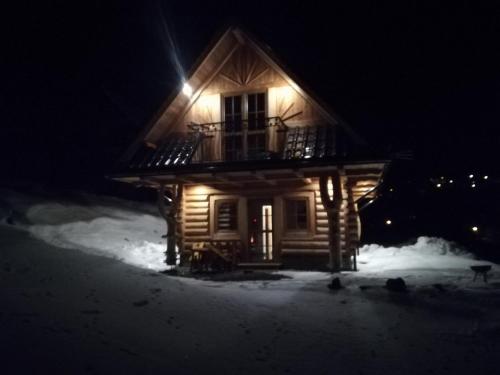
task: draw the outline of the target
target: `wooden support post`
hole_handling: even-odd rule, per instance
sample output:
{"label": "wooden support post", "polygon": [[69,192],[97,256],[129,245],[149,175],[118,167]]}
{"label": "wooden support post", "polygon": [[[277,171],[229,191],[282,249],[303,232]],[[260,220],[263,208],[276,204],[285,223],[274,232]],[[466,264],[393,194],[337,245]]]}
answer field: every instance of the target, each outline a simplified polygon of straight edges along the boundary
{"label": "wooden support post", "polygon": [[[359,246],[359,226],[358,228],[359,219],[354,200],[353,188],[356,184],[349,180],[346,185],[347,185],[347,201],[346,224],[347,222],[346,231],[346,236],[347,248],[350,254],[353,258],[352,262],[352,269],[357,272],[357,253]],[[355,217],[356,221],[356,225],[353,230],[352,222]]]}
{"label": "wooden support post", "polygon": [[[161,216],[165,219],[167,226],[167,232],[166,236],[167,240],[166,259],[165,263],[168,265],[176,265],[176,246],[180,243],[181,237],[179,232],[180,226],[178,226],[177,218],[182,194],[182,185],[173,185],[171,189],[170,188],[171,197],[166,196],[167,189],[165,184],[161,184],[158,193],[158,205]],[[170,201],[168,205],[166,201]]]}
{"label": "wooden support post", "polygon": [[[341,240],[340,231],[340,212],[343,195],[340,174],[338,170],[332,172],[332,176],[321,176],[319,181],[320,193],[321,199],[327,213],[329,229],[329,243],[330,257],[329,266],[332,272],[339,272],[342,267]],[[333,197],[331,197],[328,191],[328,181],[331,179],[333,187]]]}

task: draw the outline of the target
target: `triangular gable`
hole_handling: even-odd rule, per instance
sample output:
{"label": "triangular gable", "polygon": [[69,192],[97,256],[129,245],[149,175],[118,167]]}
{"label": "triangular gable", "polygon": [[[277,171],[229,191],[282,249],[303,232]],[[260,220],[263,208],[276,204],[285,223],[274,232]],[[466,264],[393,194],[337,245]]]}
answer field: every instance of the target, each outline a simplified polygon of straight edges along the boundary
{"label": "triangular gable", "polygon": [[[277,73],[281,79],[314,107],[329,124],[342,126],[356,143],[362,142],[360,137],[337,115],[323,103],[295,77],[284,66],[273,54],[270,48],[261,44],[247,33],[238,28],[231,27],[225,31],[199,59],[190,73],[186,82],[192,89],[192,95],[189,97],[182,92],[182,87],[166,100],[164,104],[141,134],[129,151],[128,155],[144,142],[156,143],[168,133],[175,130],[175,126],[181,121],[200,96],[214,80],[222,76],[229,81],[233,80],[235,84],[243,85],[252,80],[258,79],[260,74],[268,67]],[[248,65],[241,68],[244,73],[238,72],[231,72],[231,67],[227,64],[230,59],[239,59],[240,63]],[[247,63],[245,57],[245,51],[250,51],[259,56],[258,62]]]}

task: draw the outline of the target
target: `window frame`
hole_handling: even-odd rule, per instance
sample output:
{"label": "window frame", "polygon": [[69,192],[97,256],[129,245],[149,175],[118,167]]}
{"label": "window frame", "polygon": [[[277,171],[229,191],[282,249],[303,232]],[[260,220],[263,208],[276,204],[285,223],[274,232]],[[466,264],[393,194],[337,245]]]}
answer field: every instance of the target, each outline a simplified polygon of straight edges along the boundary
{"label": "window frame", "polygon": [[[317,222],[316,211],[316,202],[315,193],[311,191],[303,192],[294,192],[283,195],[277,198],[280,211],[278,224],[280,227],[281,239],[313,239],[316,234],[316,226]],[[288,229],[286,217],[286,204],[287,200],[306,200],[307,229]]]}
{"label": "window frame", "polygon": [[[310,227],[310,222],[311,220],[309,212],[309,201],[308,197],[284,197],[284,226],[286,232],[307,232]],[[298,224],[299,224],[298,217],[300,216],[297,209],[297,202],[303,202],[305,210],[305,223],[304,227],[299,227]],[[289,204],[294,204],[295,211],[292,215],[295,219],[295,223],[294,227],[288,227],[290,217],[289,212]]]}
{"label": "window frame", "polygon": [[[244,223],[241,219],[246,215],[245,204],[245,200],[242,196],[234,195],[215,194],[209,196],[209,214],[208,218],[209,222],[209,228],[210,238],[217,240],[238,240],[242,238],[242,234],[244,231]],[[236,203],[236,230],[217,230],[218,210],[219,202],[226,202],[228,201],[232,201]]]}
{"label": "window frame", "polygon": [[[224,161],[229,161],[252,160],[258,158],[249,158],[249,144],[248,142],[249,136],[255,136],[264,135],[264,141],[263,154],[268,150],[268,142],[267,121],[269,109],[268,96],[268,89],[263,89],[261,90],[254,90],[243,92],[232,92],[221,94],[221,120],[225,125],[226,121],[226,98],[240,96],[242,101],[241,106],[241,116],[242,126],[241,130],[235,131],[227,132],[224,125],[224,131],[222,135],[222,140],[221,144],[222,150],[221,154]],[[261,129],[249,129],[249,95],[264,94],[264,127]],[[242,153],[240,158],[233,159],[231,160],[226,157],[226,138],[237,136],[241,137]],[[258,113],[262,111],[253,111],[252,113]],[[260,142],[256,142],[257,145]]]}

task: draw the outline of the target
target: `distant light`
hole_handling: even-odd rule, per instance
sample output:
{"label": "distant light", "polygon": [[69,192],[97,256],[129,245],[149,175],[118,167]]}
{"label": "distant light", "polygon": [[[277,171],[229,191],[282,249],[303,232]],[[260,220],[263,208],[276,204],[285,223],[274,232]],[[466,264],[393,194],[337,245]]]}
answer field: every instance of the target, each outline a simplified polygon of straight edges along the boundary
{"label": "distant light", "polygon": [[374,199],[371,199],[369,202],[369,204],[373,203],[374,201]]}
{"label": "distant light", "polygon": [[391,225],[392,223],[393,222],[389,219],[385,221],[386,226],[387,225]]}
{"label": "distant light", "polygon": [[471,174],[469,176],[470,179],[474,178],[474,176],[475,175]]}
{"label": "distant light", "polygon": [[482,179],[487,180],[488,179],[488,175],[486,175],[482,177],[484,178]]}
{"label": "distant light", "polygon": [[185,82],[182,90],[183,94],[187,96],[187,97],[191,97],[193,93],[193,90],[191,86],[186,82]]}
{"label": "distant light", "polygon": [[451,178],[449,181],[450,185],[451,184],[454,182]]}
{"label": "distant light", "polygon": [[390,188],[389,191],[392,192],[395,190],[392,188]]}
{"label": "distant light", "polygon": [[446,178],[443,176],[441,176],[440,179],[443,180]]}
{"label": "distant light", "polygon": [[436,186],[437,188],[441,188],[442,184],[441,186],[441,183],[437,183]]}
{"label": "distant light", "polygon": [[471,226],[471,230],[474,232],[478,232],[479,228],[477,226],[473,226],[472,228]]}
{"label": "distant light", "polygon": [[476,184],[474,183],[472,183],[471,187],[474,188],[476,187]]}

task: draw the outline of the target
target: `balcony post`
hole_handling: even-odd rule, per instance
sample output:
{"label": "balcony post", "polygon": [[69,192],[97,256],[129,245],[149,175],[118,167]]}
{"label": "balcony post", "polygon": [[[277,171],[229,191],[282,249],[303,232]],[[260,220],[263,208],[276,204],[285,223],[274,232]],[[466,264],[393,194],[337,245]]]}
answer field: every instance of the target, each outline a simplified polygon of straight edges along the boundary
{"label": "balcony post", "polygon": [[[162,182],[158,191],[158,206],[161,216],[166,220],[167,230],[166,236],[167,244],[165,253],[166,257],[165,263],[168,265],[176,265],[176,247],[180,242],[181,236],[179,231],[181,226],[178,226],[178,217],[180,202],[182,195],[182,184],[173,185],[169,190]],[[170,197],[166,194],[168,189],[170,192]],[[169,204],[165,203],[169,201]]]}
{"label": "balcony post", "polygon": [[[342,267],[342,262],[340,220],[340,213],[343,197],[341,178],[339,171],[335,170],[330,176],[321,176],[319,182],[320,192],[322,203],[327,213],[329,233],[329,267],[332,272],[339,272]],[[331,179],[333,187],[333,198],[328,191],[328,181]]]}

